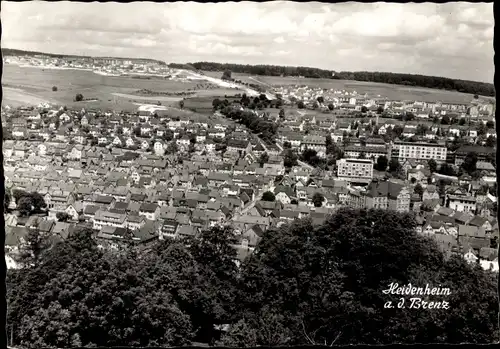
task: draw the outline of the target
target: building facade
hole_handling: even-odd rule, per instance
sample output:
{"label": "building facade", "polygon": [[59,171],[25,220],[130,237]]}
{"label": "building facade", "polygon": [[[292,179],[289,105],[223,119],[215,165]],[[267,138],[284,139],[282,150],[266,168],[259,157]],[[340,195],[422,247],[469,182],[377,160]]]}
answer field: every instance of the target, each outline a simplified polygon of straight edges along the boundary
{"label": "building facade", "polygon": [[413,159],[419,161],[423,160],[426,161],[433,159],[438,163],[442,163],[446,162],[447,153],[447,149],[445,145],[436,143],[416,142],[411,142],[395,141],[392,147],[391,153],[391,157],[399,160],[400,163],[408,159]]}

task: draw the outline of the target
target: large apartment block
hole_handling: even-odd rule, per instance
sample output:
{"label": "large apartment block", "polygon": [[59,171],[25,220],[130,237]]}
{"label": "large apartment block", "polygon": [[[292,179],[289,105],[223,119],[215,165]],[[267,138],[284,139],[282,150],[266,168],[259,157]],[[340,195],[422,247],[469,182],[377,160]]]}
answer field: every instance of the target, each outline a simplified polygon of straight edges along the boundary
{"label": "large apartment block", "polygon": [[358,159],[351,158],[347,159],[343,159],[337,160],[337,175],[340,179],[350,181],[355,181],[359,180],[364,181],[370,181],[373,177],[373,162],[369,159]]}
{"label": "large apartment block", "polygon": [[393,145],[391,154],[392,158],[395,158],[402,162],[408,159],[421,160],[427,161],[433,159],[438,163],[442,163],[446,162],[447,153],[447,149],[445,145],[437,143],[417,142],[413,142],[395,141]]}

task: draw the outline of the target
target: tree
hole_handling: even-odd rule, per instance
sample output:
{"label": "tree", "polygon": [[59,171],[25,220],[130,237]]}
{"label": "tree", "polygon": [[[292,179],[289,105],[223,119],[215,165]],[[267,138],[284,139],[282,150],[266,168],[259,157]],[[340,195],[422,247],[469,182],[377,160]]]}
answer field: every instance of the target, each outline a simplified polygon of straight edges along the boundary
{"label": "tree", "polygon": [[275,197],[274,193],[270,191],[263,192],[261,200],[264,201],[274,202],[275,201]]}
{"label": "tree", "polygon": [[232,80],[231,75],[231,71],[229,70],[225,70],[223,73],[223,74],[221,78],[223,80]]}
{"label": "tree", "polygon": [[490,135],[486,140],[486,147],[495,147],[496,145],[496,138],[494,138],[494,137]]}
{"label": "tree", "polygon": [[291,147],[291,143],[289,141],[285,141],[283,144],[283,148],[286,149],[290,149]]}
{"label": "tree", "polygon": [[68,213],[64,212],[59,212],[56,214],[56,218],[57,218],[59,222],[64,222],[68,221],[71,217]]}
{"label": "tree", "polygon": [[425,135],[426,131],[427,133],[428,127],[425,125],[421,124],[420,123],[417,127],[415,134],[418,135]]}
{"label": "tree", "polygon": [[184,100],[180,100],[182,101],[179,101],[179,105],[182,110],[184,107]]}
{"label": "tree", "polygon": [[322,206],[324,201],[325,201],[325,198],[323,194],[319,192],[315,192],[312,198],[312,201],[315,207],[320,207]]}
{"label": "tree", "polygon": [[193,144],[193,146],[196,142],[196,134],[191,133],[190,135],[189,133],[189,138],[190,144]]}
{"label": "tree", "polygon": [[20,263],[23,268],[27,268],[38,267],[49,248],[52,244],[50,240],[50,235],[39,231],[36,227],[35,229],[30,229],[26,235],[23,242],[19,246],[19,253],[16,259],[17,262]]}
{"label": "tree", "polygon": [[139,137],[141,136],[141,130],[140,126],[135,126],[137,127],[134,127],[132,131],[134,135],[134,136]]}
{"label": "tree", "polygon": [[433,159],[429,159],[428,162],[429,169],[431,173],[433,173],[437,171],[437,162]]}
{"label": "tree", "polygon": [[393,173],[397,172],[400,168],[401,166],[399,162],[396,158],[392,158],[389,162],[388,167],[389,165],[389,171]]}
{"label": "tree", "polygon": [[317,100],[318,103],[323,104],[324,102],[324,97],[322,96],[318,96],[316,100]]}
{"label": "tree", "polygon": [[480,122],[477,127],[477,132],[478,136],[482,136],[486,134],[487,130],[487,129],[486,125],[482,122]]}
{"label": "tree", "polygon": [[419,195],[419,197],[422,197],[424,191],[422,186],[419,182],[414,188],[414,193]]}
{"label": "tree", "polygon": [[454,169],[450,164],[444,163],[439,167],[439,171],[436,171],[437,173],[448,176],[456,176],[456,173]]}
{"label": "tree", "polygon": [[362,106],[361,108],[361,112],[363,113],[367,113],[368,112],[368,108],[366,106]]}
{"label": "tree", "polygon": [[279,117],[280,119],[284,119],[285,117],[285,113],[284,109],[281,109],[279,113]]}
{"label": "tree", "polygon": [[464,171],[470,175],[471,174],[475,171],[476,171],[476,165],[478,160],[477,155],[477,154],[473,152],[469,152],[466,156],[463,163],[462,162],[461,167]]}
{"label": "tree", "polygon": [[297,155],[291,150],[293,149],[287,149],[285,150],[284,159],[284,166],[287,167],[292,167],[297,165],[299,163],[297,162],[298,158]]}
{"label": "tree", "polygon": [[77,93],[79,94],[76,94],[75,99],[75,101],[80,102],[78,101],[82,101],[84,97],[83,96],[81,93]]}
{"label": "tree", "polygon": [[329,103],[328,105],[328,109],[331,111],[334,110],[334,105],[331,103]]}
{"label": "tree", "polygon": [[315,166],[319,166],[322,161],[318,155],[317,156],[317,151],[313,149],[305,148],[301,155],[301,160],[305,162],[314,167]]}
{"label": "tree", "polygon": [[304,109],[305,107],[305,105],[303,101],[299,101],[297,105],[298,108],[300,109]]}
{"label": "tree", "polygon": [[395,125],[391,130],[393,137],[400,137],[404,130],[402,126],[400,125]]}
{"label": "tree", "polygon": [[268,156],[267,152],[264,152],[260,155],[259,159],[259,163],[262,168],[263,166],[263,165],[269,161],[269,154]]}
{"label": "tree", "polygon": [[388,160],[386,156],[382,155],[377,158],[377,162],[375,166],[377,171],[381,171],[382,172],[386,170],[388,165]]}
{"label": "tree", "polygon": [[166,152],[168,154],[174,154],[178,152],[178,147],[175,141],[170,143],[169,143],[167,147]]}
{"label": "tree", "polygon": [[4,212],[6,213],[10,211],[9,206],[12,199],[12,197],[10,192],[7,188],[5,191],[4,198]]}
{"label": "tree", "polygon": [[[497,315],[496,276],[468,264],[459,257],[446,260],[434,241],[416,234],[415,229],[416,224],[412,215],[382,210],[362,210],[340,209],[327,219],[324,224],[315,225],[309,220],[305,219],[270,230],[264,234],[254,255],[242,265],[241,288],[241,315],[236,319],[246,322],[248,332],[273,334],[272,338],[287,345],[336,344],[387,344],[401,341],[422,343],[473,340],[485,341],[496,336],[495,320]],[[458,290],[445,298],[451,308],[455,304],[461,310],[429,313],[376,312],[377,304],[385,304],[390,300],[394,306],[402,297],[383,293],[393,282],[401,285],[434,284]],[[469,312],[460,297],[487,304],[482,311],[493,323],[487,328],[480,330],[482,325],[466,320]],[[483,333],[456,331],[452,324],[460,319],[469,330]],[[257,322],[263,318],[262,309],[268,314],[281,314],[263,324]],[[475,299],[474,290],[486,289],[480,301]],[[257,345],[265,345],[265,339],[257,337]],[[474,280],[463,279],[467,275]],[[270,326],[274,332],[265,328]]]}
{"label": "tree", "polygon": [[449,125],[450,123],[450,117],[448,115],[444,115],[441,119],[441,124],[445,125]]}
{"label": "tree", "polygon": [[40,212],[41,210],[46,208],[47,206],[44,199],[42,195],[37,192],[33,192],[29,194],[31,197],[33,201],[32,203],[33,205],[33,210],[36,212]]}
{"label": "tree", "polygon": [[22,196],[17,203],[17,208],[21,216],[26,216],[30,215],[33,210],[33,198],[30,196]]}
{"label": "tree", "polygon": [[495,123],[493,121],[489,120],[486,123],[486,128],[490,129],[495,127]]}
{"label": "tree", "polygon": [[221,105],[222,107],[223,103],[217,98],[215,98],[212,103],[213,108],[214,110],[218,110]]}
{"label": "tree", "polygon": [[52,89],[53,92],[59,91],[58,90],[57,86],[53,86]]}
{"label": "tree", "polygon": [[461,127],[462,126],[466,124],[466,122],[465,118],[461,118],[458,123]]}

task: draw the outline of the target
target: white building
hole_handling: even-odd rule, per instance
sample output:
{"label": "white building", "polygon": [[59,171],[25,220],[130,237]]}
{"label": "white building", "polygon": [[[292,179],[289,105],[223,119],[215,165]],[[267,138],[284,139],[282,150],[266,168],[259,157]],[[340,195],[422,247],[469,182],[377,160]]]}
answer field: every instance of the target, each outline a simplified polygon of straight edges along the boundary
{"label": "white building", "polygon": [[371,180],[373,177],[373,162],[369,159],[354,159],[343,159],[337,160],[337,175],[340,179],[349,181],[354,179]]}
{"label": "white building", "polygon": [[326,152],[326,137],[322,136],[310,135],[305,135],[301,143],[301,151],[303,151],[307,148],[308,149],[312,149],[316,151],[318,156],[323,157],[325,156]]}
{"label": "white building", "polygon": [[471,196],[461,196],[449,195],[448,198],[448,207],[456,211],[461,212],[469,212],[474,214],[477,208],[476,203],[476,198]]}
{"label": "white building", "polygon": [[102,210],[98,210],[95,214],[93,221],[93,229],[97,229],[99,230],[104,226],[119,227],[124,228],[126,225],[126,214],[121,214]]}
{"label": "white building", "polygon": [[438,163],[442,163],[446,161],[447,153],[447,149],[444,144],[421,142],[411,142],[395,141],[392,147],[392,157],[398,159],[401,163],[407,159],[422,160],[428,161],[430,159],[434,159]]}

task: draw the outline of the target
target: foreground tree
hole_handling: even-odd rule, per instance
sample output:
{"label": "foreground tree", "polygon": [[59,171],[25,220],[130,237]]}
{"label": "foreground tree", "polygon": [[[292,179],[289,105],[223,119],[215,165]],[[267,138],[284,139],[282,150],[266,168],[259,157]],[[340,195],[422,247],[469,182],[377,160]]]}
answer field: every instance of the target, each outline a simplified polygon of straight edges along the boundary
{"label": "foreground tree", "polygon": [[[488,343],[498,340],[496,327],[498,306],[496,296],[496,277],[476,266],[469,266],[460,256],[446,261],[434,242],[416,234],[414,216],[389,211],[340,209],[323,224],[315,227],[309,220],[302,220],[266,232],[255,252],[243,266],[242,272],[239,326],[244,327],[252,341],[259,345],[269,345],[269,341],[259,338],[258,333],[266,333],[266,327],[272,325],[274,338],[278,337],[282,345],[333,344],[369,344],[450,342],[457,343],[465,342]],[[423,298],[438,301],[443,300],[449,302],[449,309],[437,309],[433,311],[417,312],[413,309],[395,307],[401,296],[382,293],[393,283],[418,286],[428,283],[430,287],[449,287],[452,296]],[[268,314],[281,315],[262,323],[260,311],[265,307]],[[223,339],[228,343],[239,339],[232,331]],[[383,308],[389,300],[394,308]],[[481,320],[465,320],[471,316]],[[481,294],[480,299],[476,298],[476,291]],[[469,302],[479,306],[471,308]]]}

